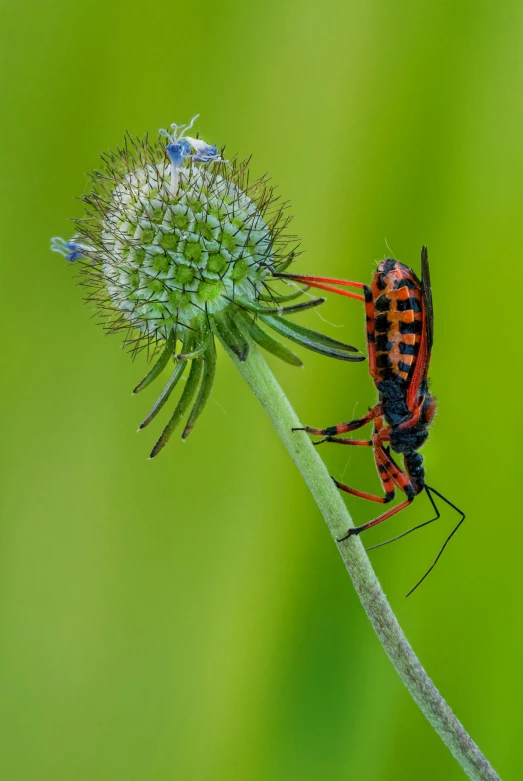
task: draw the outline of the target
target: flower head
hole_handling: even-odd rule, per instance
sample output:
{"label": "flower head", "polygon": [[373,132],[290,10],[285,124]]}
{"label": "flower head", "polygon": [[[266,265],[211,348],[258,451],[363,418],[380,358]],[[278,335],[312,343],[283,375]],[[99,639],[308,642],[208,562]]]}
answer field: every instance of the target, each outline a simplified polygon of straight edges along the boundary
{"label": "flower head", "polygon": [[123,148],[102,156],[103,169],[92,173],[93,189],[82,199],[87,207],[85,217],[75,221],[78,233],[70,242],[55,237],[50,248],[79,263],[83,283],[89,291],[88,300],[95,306],[109,332],[126,331],[125,341],[135,352],[146,346],[158,359],[135,393],[153,381],[172,359],[175,364],[174,372],[141,429],[155,417],[190,363],[189,376],[174,413],[154,449],[153,456],[161,449],[196,397],[182,436],[187,436],[204,407],[213,383],[215,364],[215,335],[241,360],[248,358],[248,334],[258,343],[291,364],[301,365],[300,359],[260,327],[260,323],[312,350],[344,360],[363,360],[356,349],[285,319],[284,315],[322,304],[322,297],[289,306],[283,305],[305,292],[293,283],[290,295],[276,294],[273,284],[290,284],[276,278],[297,256],[296,238],[286,233],[290,218],[266,177],[251,184],[246,161],[224,161],[217,147],[187,135],[197,117],[187,126],[171,125],[171,132],[160,130],[158,142],[126,136]]}

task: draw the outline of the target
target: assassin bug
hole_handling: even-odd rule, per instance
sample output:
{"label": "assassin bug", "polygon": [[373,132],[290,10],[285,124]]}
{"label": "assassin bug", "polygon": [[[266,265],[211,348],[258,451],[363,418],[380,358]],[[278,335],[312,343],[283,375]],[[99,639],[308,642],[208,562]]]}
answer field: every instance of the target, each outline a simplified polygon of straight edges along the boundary
{"label": "assassin bug", "polygon": [[[411,504],[415,497],[425,491],[436,514],[434,518],[372,548],[391,542],[438,519],[440,514],[433,496],[438,497],[459,513],[461,519],[446,540],[430,568],[409,592],[407,597],[417,588],[435,566],[446,546],[465,518],[465,514],[439,492],[426,484],[422,457],[417,451],[427,441],[429,428],[435,413],[436,403],[428,388],[428,372],[433,342],[434,320],[427,247],[421,247],[421,282],[412,269],[392,259],[380,261],[370,287],[362,283],[333,278],[285,274],[279,276],[362,301],[365,305],[369,370],[379,394],[378,402],[361,418],[322,429],[306,426],[303,430],[310,434],[324,437],[317,443],[332,442],[337,444],[372,447],[376,466],[385,496],[378,496],[355,489],[334,480],[339,489],[349,494],[385,505],[394,499],[396,487],[406,495],[406,499],[368,523],[349,529],[341,542],[385,521]],[[337,438],[342,434],[358,429],[371,422],[373,426],[372,438],[367,440]],[[363,290],[363,295],[340,289],[334,285],[355,287]],[[403,455],[403,470],[394,459],[390,450]]]}

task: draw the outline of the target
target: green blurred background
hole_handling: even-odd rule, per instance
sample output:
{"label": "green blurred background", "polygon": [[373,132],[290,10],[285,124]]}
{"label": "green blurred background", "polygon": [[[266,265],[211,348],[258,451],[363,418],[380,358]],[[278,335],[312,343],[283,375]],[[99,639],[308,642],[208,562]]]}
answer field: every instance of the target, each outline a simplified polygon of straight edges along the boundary
{"label": "green blurred background", "polygon": [[[48,250],[50,235],[71,235],[67,218],[81,213],[73,197],[88,190],[86,173],[128,130],[141,135],[200,114],[199,129],[205,139],[242,155],[253,154],[253,174],[269,171],[295,213],[294,227],[306,250],[300,269],[370,281],[376,260],[390,254],[418,269],[420,245],[429,245],[436,310],[436,336],[431,375],[440,410],[425,454],[430,482],[467,511],[467,520],[426,585],[407,601],[402,596],[427,567],[456,518],[448,511],[436,525],[372,556],[401,622],[430,674],[504,779],[522,778],[521,563],[519,408],[523,150],[523,5],[519,2],[350,0],[193,3],[2,0],[1,169],[3,351],[0,578],[0,774],[8,781],[186,781],[258,780],[452,781],[464,775],[412,703],[374,636],[316,507],[260,408],[225,355],[220,356],[217,386],[203,417],[186,444],[177,437],[155,462],[145,460],[160,428],[135,433],[160,386],[132,399],[130,391],[146,370],[143,357],[133,365],[115,337],[105,339],[82,304],[72,267]],[[324,426],[361,414],[376,398],[365,365],[349,365],[308,354],[302,371],[270,361],[304,422]],[[362,310],[356,302],[334,300],[299,320],[364,346]],[[370,453],[322,450],[333,475],[371,491],[378,485]],[[367,539],[376,541],[429,517],[426,497]],[[372,518],[376,507],[347,498],[357,522]]]}

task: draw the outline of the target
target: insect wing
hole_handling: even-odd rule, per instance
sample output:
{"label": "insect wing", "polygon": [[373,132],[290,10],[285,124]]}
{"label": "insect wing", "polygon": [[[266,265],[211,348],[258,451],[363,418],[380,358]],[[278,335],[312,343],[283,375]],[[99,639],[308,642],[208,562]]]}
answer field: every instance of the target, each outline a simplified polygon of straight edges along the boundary
{"label": "insect wing", "polygon": [[421,290],[423,302],[423,318],[421,339],[417,358],[414,370],[409,382],[409,387],[407,393],[407,406],[413,414],[420,402],[419,393],[422,380],[427,378],[433,341],[433,309],[427,247],[423,245],[421,253]]}
{"label": "insect wing", "polygon": [[428,259],[428,251],[426,246],[423,246],[421,253],[421,279],[424,308],[424,324],[426,335],[426,345],[427,353],[429,356],[433,345],[434,329],[434,315],[430,274]]}

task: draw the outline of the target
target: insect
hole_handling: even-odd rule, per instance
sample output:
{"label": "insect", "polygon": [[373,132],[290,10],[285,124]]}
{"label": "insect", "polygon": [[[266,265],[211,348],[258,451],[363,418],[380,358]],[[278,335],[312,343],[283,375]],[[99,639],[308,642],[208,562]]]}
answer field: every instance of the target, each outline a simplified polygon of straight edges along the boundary
{"label": "insect", "polygon": [[[428,431],[435,414],[436,402],[429,390],[428,373],[433,343],[434,317],[427,247],[421,247],[421,282],[411,268],[391,259],[381,260],[370,286],[357,282],[332,278],[285,274],[279,276],[362,301],[365,305],[369,371],[378,391],[378,401],[363,417],[322,429],[307,426],[301,429],[312,435],[324,437],[317,444],[329,442],[345,445],[371,447],[384,495],[379,496],[352,488],[334,480],[339,489],[351,495],[382,504],[392,502],[397,488],[405,494],[405,500],[368,523],[349,529],[339,543],[385,521],[410,505],[416,496],[425,490],[436,516],[373,548],[392,542],[438,519],[440,514],[434,497],[439,497],[462,517],[446,540],[430,568],[409,592],[407,597],[421,584],[436,564],[448,543],[465,518],[465,514],[439,492],[426,484],[422,456],[418,451],[428,438]],[[367,440],[340,438],[340,436],[373,422],[372,438]],[[359,288],[364,295],[340,289],[335,285]],[[391,452],[403,455],[403,470],[396,462]]]}

